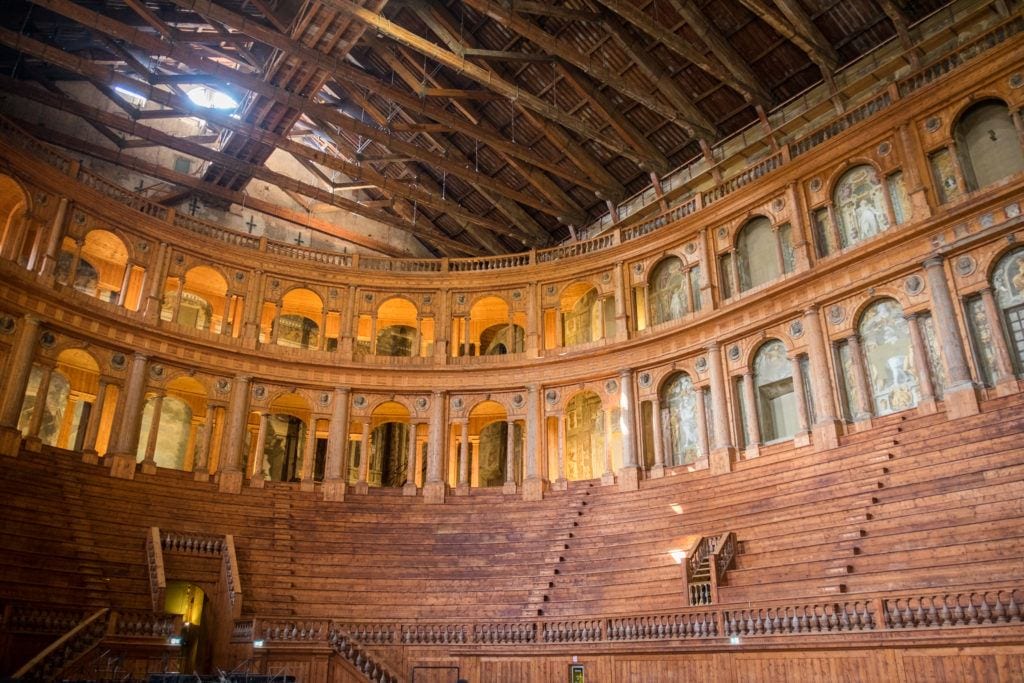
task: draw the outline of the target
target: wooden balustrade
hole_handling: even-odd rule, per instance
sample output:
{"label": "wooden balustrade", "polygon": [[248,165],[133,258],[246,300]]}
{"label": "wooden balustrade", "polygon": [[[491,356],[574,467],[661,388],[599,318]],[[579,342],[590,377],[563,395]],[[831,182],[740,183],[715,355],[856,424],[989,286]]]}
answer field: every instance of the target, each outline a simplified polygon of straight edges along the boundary
{"label": "wooden balustrade", "polygon": [[152,605],[154,611],[163,609],[166,590],[166,579],[163,556],[163,540],[158,527],[151,527],[146,537],[146,556]]}

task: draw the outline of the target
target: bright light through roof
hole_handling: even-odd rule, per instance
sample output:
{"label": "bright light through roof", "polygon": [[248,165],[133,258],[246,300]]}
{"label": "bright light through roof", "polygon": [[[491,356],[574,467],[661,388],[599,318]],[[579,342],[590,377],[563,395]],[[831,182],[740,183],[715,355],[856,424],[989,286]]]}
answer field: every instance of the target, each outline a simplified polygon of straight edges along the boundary
{"label": "bright light through roof", "polygon": [[188,95],[192,102],[204,108],[221,109],[234,109],[238,107],[238,102],[231,96],[221,91],[216,90],[207,86],[198,86],[188,91]]}

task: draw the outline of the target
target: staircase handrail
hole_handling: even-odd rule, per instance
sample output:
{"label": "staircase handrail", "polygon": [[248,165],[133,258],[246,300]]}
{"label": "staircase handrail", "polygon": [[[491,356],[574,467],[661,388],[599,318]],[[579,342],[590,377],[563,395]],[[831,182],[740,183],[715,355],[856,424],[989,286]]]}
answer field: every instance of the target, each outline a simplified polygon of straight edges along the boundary
{"label": "staircase handrail", "polygon": [[724,585],[726,573],[733,562],[737,551],[736,537],[734,532],[729,531],[718,536],[715,540],[710,557],[710,570],[711,596],[713,604],[718,604],[718,589],[720,585]]}
{"label": "staircase handrail", "polygon": [[[109,614],[109,608],[101,608],[87,617],[40,652],[27,662],[12,675],[12,679],[17,680],[23,679],[33,671],[42,668],[50,669],[48,677],[52,677],[71,664],[96,644],[101,641],[106,631],[106,623],[94,632],[89,629]],[[72,646],[76,639],[92,635],[96,642],[77,651]]]}
{"label": "staircase handrail", "polygon": [[166,578],[160,529],[156,527],[150,527],[146,540],[146,552],[152,607],[155,612],[163,611],[166,586]]}

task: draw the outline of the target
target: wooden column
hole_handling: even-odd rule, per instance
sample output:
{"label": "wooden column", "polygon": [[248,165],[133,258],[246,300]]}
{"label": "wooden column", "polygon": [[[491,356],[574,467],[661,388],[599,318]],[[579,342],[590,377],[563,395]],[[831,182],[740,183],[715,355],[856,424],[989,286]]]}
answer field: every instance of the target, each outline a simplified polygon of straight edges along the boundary
{"label": "wooden column", "polygon": [[827,348],[821,327],[818,306],[812,306],[805,310],[803,320],[804,331],[807,341],[809,368],[813,401],[815,408],[815,420],[812,428],[815,448],[820,451],[837,447],[841,428],[837,415],[831,375],[829,368]]}
{"label": "wooden column", "polygon": [[542,500],[544,491],[544,482],[539,473],[539,459],[541,455],[541,447],[543,420],[541,401],[541,388],[536,384],[527,385],[526,418],[526,430],[524,453],[524,466],[523,495],[524,500]]}
{"label": "wooden column", "polygon": [[44,254],[41,263],[39,271],[45,280],[52,283],[53,274],[56,268],[58,251],[65,230],[69,206],[69,199],[61,196],[56,213],[50,227]]}
{"label": "wooden column", "polygon": [[41,444],[39,433],[46,410],[47,398],[53,367],[49,365],[41,365],[41,374],[36,393],[35,400],[29,422],[24,444],[26,450],[34,452],[41,452]]}
{"label": "wooden column", "polygon": [[241,455],[244,442],[243,437],[249,411],[249,393],[251,377],[240,375],[234,379],[224,425],[224,431],[221,441],[220,457],[217,476],[220,492],[240,493],[244,476],[241,468]]}
{"label": "wooden column", "polygon": [[659,478],[663,477],[665,468],[664,459],[665,445],[662,436],[662,420],[660,402],[659,397],[655,396],[651,401],[652,433],[652,442],[654,458],[654,463],[648,475],[652,478]]}
{"label": "wooden column", "polygon": [[713,342],[706,347],[710,381],[713,419],[713,430],[712,447],[709,457],[709,465],[713,474],[719,474],[731,471],[731,463],[735,456],[735,448],[732,441],[729,425],[728,400],[722,358],[722,351],[717,343]]}
{"label": "wooden column", "polygon": [[18,424],[22,405],[32,369],[32,362],[40,332],[40,322],[35,316],[27,315],[22,318],[21,328],[8,357],[6,365],[7,375],[0,389],[0,455],[16,457],[21,447],[22,437]]}
{"label": "wooden column", "polygon": [[859,337],[856,333],[849,336],[846,341],[848,346],[853,371],[855,388],[855,405],[851,406],[853,421],[859,430],[870,428],[873,410],[871,401],[872,389],[867,375],[863,353],[860,343]]}
{"label": "wooden column", "polygon": [[792,356],[790,360],[797,416],[797,431],[794,435],[794,446],[799,447],[810,445],[810,429],[807,405],[807,398],[804,385],[803,370],[798,356]]}
{"label": "wooden column", "polygon": [[709,456],[710,450],[706,406],[706,398],[704,388],[696,388],[696,400],[697,428],[699,457],[706,458]]}
{"label": "wooden column", "polygon": [[931,299],[934,322],[947,383],[944,388],[943,395],[947,415],[952,419],[977,414],[980,410],[976,388],[972,380],[944,268],[944,260],[940,257],[932,257],[923,263]]}
{"label": "wooden column", "polygon": [[507,423],[505,474],[505,479],[503,487],[503,493],[510,495],[517,493],[518,488],[516,484],[515,473],[515,421],[510,418]]}
{"label": "wooden column", "polygon": [[460,432],[458,472],[458,480],[455,492],[458,495],[468,495],[470,487],[469,435],[469,418],[463,418],[458,421],[460,428]]}
{"label": "wooden column", "polygon": [[360,494],[367,494],[369,489],[368,478],[371,442],[370,444],[371,422],[369,418],[364,418],[361,423],[360,457],[358,473],[358,478],[354,488],[355,493]]}
{"label": "wooden column", "polygon": [[212,441],[215,429],[215,418],[217,407],[214,403],[207,403],[206,410],[205,422],[202,428],[197,457],[193,471],[193,478],[197,481],[209,481],[209,463]]}
{"label": "wooden column", "polygon": [[126,479],[134,479],[136,467],[136,457],[139,439],[145,387],[145,378],[147,367],[147,358],[144,354],[136,352],[132,357],[124,390],[119,406],[119,414],[115,416],[114,425],[112,430],[113,442],[108,457],[111,463],[111,476]]}
{"label": "wooden column", "polygon": [[912,313],[904,316],[908,325],[914,358],[915,368],[919,381],[919,386],[921,397],[917,407],[918,412],[922,414],[931,414],[937,412],[937,406],[926,347],[920,328],[918,316]]}
{"label": "wooden column", "polygon": [[620,490],[626,491],[639,489],[640,467],[638,462],[639,434],[636,426],[638,422],[636,418],[636,399],[633,381],[633,374],[631,369],[624,369],[619,372],[620,398],[620,430],[622,445],[622,453],[623,465],[619,472],[619,480]]}
{"label": "wooden column", "polygon": [[346,387],[339,387],[334,390],[331,418],[328,435],[327,455],[323,493],[323,500],[342,501],[346,491],[345,461],[348,450],[349,440],[349,404],[350,390]]}
{"label": "wooden column", "polygon": [[101,377],[98,384],[97,394],[90,409],[82,446],[82,461],[93,464],[98,463],[98,454],[96,450],[96,445],[108,388],[109,382]]}
{"label": "wooden column", "polygon": [[747,431],[749,441],[744,450],[744,458],[758,457],[761,441],[760,424],[759,424],[753,373],[749,370],[743,374],[743,399],[745,406],[745,412]]}
{"label": "wooden column", "polygon": [[249,481],[250,486],[256,488],[264,488],[265,478],[264,471],[266,438],[269,425],[270,413],[262,411],[257,411],[258,427],[252,471],[250,472]]}
{"label": "wooden column", "polygon": [[415,496],[417,492],[416,480],[416,476],[417,453],[416,452],[418,423],[410,421],[408,428],[408,436],[406,480],[403,486],[403,495],[410,496]]}
{"label": "wooden column", "polygon": [[165,397],[163,393],[158,393],[154,398],[151,414],[151,418],[144,459],[141,466],[141,471],[146,474],[156,474],[155,453],[161,420],[163,402]]}
{"label": "wooden column", "polygon": [[307,491],[311,491],[315,489],[314,474],[314,467],[316,456],[316,431],[318,419],[315,415],[311,415],[307,426],[305,447],[300,474],[300,490]]}
{"label": "wooden column", "polygon": [[1002,317],[994,297],[991,287],[987,287],[980,291],[985,314],[988,323],[991,339],[994,349],[996,363],[994,381],[997,395],[1008,395],[1017,391],[1017,380],[1014,372],[1012,359],[1006,337]]}
{"label": "wooden column", "polygon": [[427,479],[422,489],[425,503],[439,504],[444,502],[446,491],[443,475],[443,463],[444,457],[446,414],[446,395],[444,391],[436,390],[432,392],[428,439]]}

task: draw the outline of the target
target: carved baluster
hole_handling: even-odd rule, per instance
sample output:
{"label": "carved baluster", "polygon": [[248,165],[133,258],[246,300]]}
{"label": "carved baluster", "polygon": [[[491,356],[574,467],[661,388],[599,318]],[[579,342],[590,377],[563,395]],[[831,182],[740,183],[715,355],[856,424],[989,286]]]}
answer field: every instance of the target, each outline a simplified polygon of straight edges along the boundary
{"label": "carved baluster", "polygon": [[953,612],[953,616],[954,624],[959,626],[965,624],[965,617],[963,608],[958,595],[954,595],[953,598],[955,605]]}
{"label": "carved baluster", "polygon": [[968,625],[978,625],[978,612],[976,607],[974,598],[977,595],[968,593],[967,596],[967,603],[966,616],[968,621]]}
{"label": "carved baluster", "polygon": [[989,602],[989,593],[982,593],[980,596],[979,619],[980,623],[985,624],[994,623]]}

